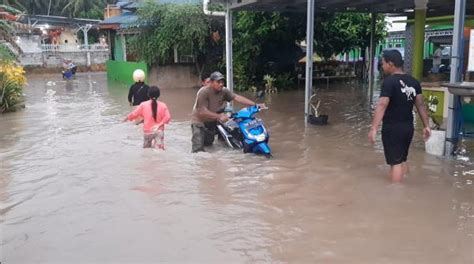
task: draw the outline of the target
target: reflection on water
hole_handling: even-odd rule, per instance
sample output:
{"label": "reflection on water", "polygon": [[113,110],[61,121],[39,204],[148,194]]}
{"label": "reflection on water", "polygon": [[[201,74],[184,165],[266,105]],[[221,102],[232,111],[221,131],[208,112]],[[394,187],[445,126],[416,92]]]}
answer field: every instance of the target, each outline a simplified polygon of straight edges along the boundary
{"label": "reflection on water", "polygon": [[304,126],[302,117],[304,95],[302,91],[281,93],[265,98],[271,110],[260,113],[271,135],[270,142],[275,158],[271,160],[226,149],[218,144],[208,153],[190,154],[190,114],[196,90],[162,87],[162,100],[168,104],[173,119],[166,132],[167,151],[142,149],[142,134],[140,126],[119,122],[130,109],[126,99],[128,87],[108,84],[104,74],[79,75],[77,81],[65,82],[54,76],[30,76],[27,91],[27,108],[21,112],[0,116],[0,201],[2,248],[0,259],[6,263],[145,263],[168,262],[217,263],[259,263],[473,263],[474,233],[474,166],[470,161],[469,151],[459,160],[446,160],[424,154],[422,140],[418,132],[410,154],[411,172],[403,185],[391,185],[388,180],[380,139],[374,148],[367,143],[366,136],[370,122],[366,92],[352,84],[335,86],[319,91],[322,101],[321,112],[329,114],[330,125],[323,127]]}

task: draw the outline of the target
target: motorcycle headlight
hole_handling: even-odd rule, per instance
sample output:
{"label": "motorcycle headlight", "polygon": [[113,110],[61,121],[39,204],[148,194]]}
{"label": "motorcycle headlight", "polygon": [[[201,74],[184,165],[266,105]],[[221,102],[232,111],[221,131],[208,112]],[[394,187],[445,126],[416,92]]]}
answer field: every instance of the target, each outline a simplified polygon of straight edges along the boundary
{"label": "motorcycle headlight", "polygon": [[266,136],[264,135],[266,134],[261,133],[263,134],[258,135],[254,138],[256,138],[256,141],[260,142],[265,141]]}
{"label": "motorcycle headlight", "polygon": [[254,140],[258,142],[260,142],[265,141],[266,137],[265,133],[262,133],[258,135],[254,135],[249,133],[248,136],[249,138]]}

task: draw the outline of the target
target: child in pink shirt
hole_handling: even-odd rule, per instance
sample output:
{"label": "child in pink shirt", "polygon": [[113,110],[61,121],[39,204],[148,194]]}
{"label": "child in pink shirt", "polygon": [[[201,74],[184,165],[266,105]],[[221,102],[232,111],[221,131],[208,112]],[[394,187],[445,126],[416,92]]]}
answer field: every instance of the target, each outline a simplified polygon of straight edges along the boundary
{"label": "child in pink shirt", "polygon": [[159,148],[164,150],[164,126],[169,123],[170,119],[170,114],[166,104],[162,103],[157,100],[160,95],[160,89],[156,86],[150,86],[148,93],[150,100],[143,102],[124,119],[124,121],[131,121],[136,119],[140,117],[143,118],[144,124],[143,123],[144,138],[144,142],[143,147],[146,148],[153,148],[151,147]]}

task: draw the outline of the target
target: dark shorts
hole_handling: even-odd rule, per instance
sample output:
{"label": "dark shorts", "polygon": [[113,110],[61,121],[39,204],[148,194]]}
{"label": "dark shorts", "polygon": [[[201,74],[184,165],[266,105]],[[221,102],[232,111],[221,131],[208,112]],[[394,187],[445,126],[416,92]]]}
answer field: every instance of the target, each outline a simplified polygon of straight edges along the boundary
{"label": "dark shorts", "polygon": [[192,131],[192,151],[193,153],[197,152],[204,151],[204,147],[210,146],[213,144],[217,131],[216,122],[207,122],[209,123],[199,124],[193,124],[191,125]]}
{"label": "dark shorts", "polygon": [[385,157],[387,164],[391,165],[395,165],[400,164],[407,161],[408,154],[409,148],[413,137],[414,131],[413,124],[396,123],[398,124],[384,124],[382,130],[382,140],[384,148]]}

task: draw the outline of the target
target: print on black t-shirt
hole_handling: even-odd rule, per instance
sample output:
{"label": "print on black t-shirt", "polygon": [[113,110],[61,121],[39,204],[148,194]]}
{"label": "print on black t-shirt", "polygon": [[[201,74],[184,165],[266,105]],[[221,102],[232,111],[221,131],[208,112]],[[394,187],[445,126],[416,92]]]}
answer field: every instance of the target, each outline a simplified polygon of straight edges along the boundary
{"label": "print on black t-shirt", "polygon": [[389,97],[390,101],[384,115],[383,122],[384,124],[399,123],[413,123],[413,108],[416,96],[422,92],[420,84],[418,81],[409,75],[403,74],[396,74],[386,77],[383,82],[380,97]]}
{"label": "print on black t-shirt", "polygon": [[407,96],[407,100],[410,101],[410,100],[414,100],[416,96],[416,92],[415,88],[407,86],[403,81],[404,80],[400,80],[400,83],[402,87],[401,89],[402,93],[403,93]]}

